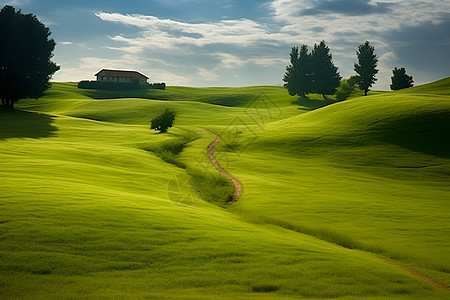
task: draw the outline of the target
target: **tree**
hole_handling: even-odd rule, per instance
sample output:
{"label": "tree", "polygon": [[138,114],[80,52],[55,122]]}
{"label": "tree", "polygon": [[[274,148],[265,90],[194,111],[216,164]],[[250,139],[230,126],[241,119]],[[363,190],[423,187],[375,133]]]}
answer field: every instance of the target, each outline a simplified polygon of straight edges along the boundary
{"label": "tree", "polygon": [[392,72],[393,72],[393,77],[392,75],[391,80],[392,84],[390,86],[391,90],[397,90],[412,87],[414,86],[413,81],[414,83],[413,77],[406,74],[406,72],[405,68],[401,68],[399,69],[395,67]]}
{"label": "tree", "polygon": [[56,45],[55,40],[48,38],[51,34],[50,30],[38,20],[36,16],[32,14],[22,14],[21,10],[16,11],[14,7],[6,5],[0,12],[0,91],[1,107],[13,108],[15,103],[20,99],[31,98],[39,98],[50,86],[49,81],[51,77],[60,67],[51,61],[53,51]]}
{"label": "tree", "polygon": [[282,81],[286,82],[285,86],[291,96],[297,95],[304,96],[312,91],[312,83],[310,63],[310,55],[308,51],[307,45],[302,45],[299,53],[298,47],[293,47],[290,54],[290,65],[286,67],[286,72]]}
{"label": "tree", "polygon": [[336,95],[336,100],[341,101],[345,100],[350,96],[354,89],[356,85],[358,80],[357,76],[354,75],[350,77],[350,78],[342,80],[337,90]]}
{"label": "tree", "polygon": [[284,86],[288,91],[291,96],[298,94],[298,68],[299,54],[298,47],[292,47],[290,55],[290,65],[287,66],[285,74],[282,81],[286,82]]}
{"label": "tree", "polygon": [[370,45],[370,44],[367,40],[365,43],[358,46],[358,50],[356,53],[358,60],[358,64],[354,63],[354,69],[357,74],[359,78],[358,83],[360,89],[364,91],[366,97],[370,88],[378,79],[375,77],[379,70],[376,69],[378,61],[377,55],[374,52],[374,47]]}
{"label": "tree", "polygon": [[158,116],[151,120],[151,125],[150,129],[152,130],[152,129],[160,131],[160,133],[166,133],[168,129],[168,128],[172,127],[175,119],[176,113],[170,109],[166,109],[162,114]]}
{"label": "tree", "polygon": [[312,92],[312,77],[311,60],[311,56],[308,52],[308,48],[307,45],[303,44],[300,49],[298,64],[298,88],[301,96],[305,96],[307,94]]}
{"label": "tree", "polygon": [[311,65],[313,72],[313,79],[312,90],[316,93],[320,94],[326,99],[326,95],[333,95],[339,85],[341,80],[341,76],[339,75],[338,68],[334,66],[332,59],[332,55],[329,53],[330,51],[329,47],[325,44],[325,41],[321,41],[318,46],[316,43],[313,50],[311,54]]}
{"label": "tree", "polygon": [[323,41],[318,45],[316,44],[311,54],[308,53],[307,45],[302,45],[299,52],[298,47],[293,47],[290,54],[290,65],[286,68],[286,72],[282,81],[286,82],[285,86],[291,96],[297,95],[302,96],[311,93],[320,93],[326,100],[326,95],[331,95],[335,93],[336,89],[339,85],[341,78],[337,70],[332,61],[332,56],[329,52],[330,50]]}

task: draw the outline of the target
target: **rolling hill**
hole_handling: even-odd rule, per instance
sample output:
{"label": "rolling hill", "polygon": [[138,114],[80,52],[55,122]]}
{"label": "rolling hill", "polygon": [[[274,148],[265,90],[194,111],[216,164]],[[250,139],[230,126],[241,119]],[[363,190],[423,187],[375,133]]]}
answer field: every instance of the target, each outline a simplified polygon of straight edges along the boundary
{"label": "rolling hill", "polygon": [[[246,195],[234,208],[241,213],[256,215],[264,220],[316,236],[344,246],[382,254],[402,262],[448,285],[450,243],[442,236],[450,236],[448,224],[450,191],[450,89],[450,81],[446,79],[437,83],[397,93],[388,93],[345,101],[304,114],[271,123],[258,135],[258,139],[241,153],[237,164],[232,164],[232,171],[243,178],[244,186],[249,186]],[[243,135],[242,141],[253,137]]]}
{"label": "rolling hill", "polygon": [[[56,82],[41,100],[22,100],[18,105],[20,111],[0,113],[0,206],[0,297],[5,298],[123,298],[193,299],[314,298],[449,298],[449,293],[386,261],[393,261],[428,277],[442,286],[449,287],[450,222],[449,145],[450,79],[405,91],[380,93],[330,105],[319,98],[295,99],[280,87],[214,88],[168,87],[166,91],[150,91],[145,94],[108,93],[78,90],[74,84]],[[217,172],[207,159],[206,150],[216,133],[223,138],[216,151],[217,160],[243,183],[245,193],[232,207],[224,203],[232,191],[231,183]],[[148,131],[149,121],[167,107],[178,111],[175,126],[167,135]]]}

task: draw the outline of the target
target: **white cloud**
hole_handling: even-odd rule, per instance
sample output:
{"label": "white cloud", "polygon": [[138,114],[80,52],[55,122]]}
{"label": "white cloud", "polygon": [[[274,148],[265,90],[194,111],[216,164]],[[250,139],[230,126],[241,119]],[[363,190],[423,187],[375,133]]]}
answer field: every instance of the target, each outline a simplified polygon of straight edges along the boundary
{"label": "white cloud", "polygon": [[120,69],[125,66],[125,59],[110,59],[94,57],[85,57],[80,59],[76,62],[72,62],[69,64],[61,63],[61,70],[53,76],[53,81],[72,81],[91,80],[95,79],[94,75],[99,71],[104,68]]}
{"label": "white cloud", "polygon": [[221,52],[212,54],[212,56],[217,57],[221,60],[220,66],[224,68],[233,68],[240,67],[246,64],[246,61],[232,54],[228,53],[219,53]]}
{"label": "white cloud", "polygon": [[248,58],[241,58],[235,55],[228,53],[215,53],[210,56],[219,58],[221,62],[220,67],[232,69],[242,67],[249,64],[253,64],[266,67],[283,65],[288,64],[288,59],[281,58],[263,57],[265,56],[260,57]]}
{"label": "white cloud", "polygon": [[147,16],[135,14],[131,15],[127,15],[116,13],[111,13],[99,12],[95,15],[104,21],[113,22],[131,26],[135,26],[142,29],[142,33],[141,37],[133,39],[126,38],[122,36],[116,36],[111,38],[112,40],[129,44],[135,46],[151,48],[155,47],[163,49],[172,49],[181,46],[190,45],[201,47],[209,45],[220,44],[233,45],[241,47],[247,47],[256,45],[267,44],[277,45],[281,42],[288,42],[293,38],[288,34],[270,31],[263,25],[250,19],[228,20],[224,20],[216,22],[202,23],[189,23],[176,21],[168,19],[160,19],[154,16]]}
{"label": "white cloud", "polygon": [[[247,67],[255,66],[265,68],[272,74],[279,74],[288,63],[289,47],[302,44],[314,45],[324,39],[331,50],[335,63],[339,68],[342,76],[346,77],[353,74],[353,64],[356,60],[355,53],[358,45],[367,40],[374,46],[384,70],[379,73],[379,80],[375,88],[388,88],[387,82],[390,77],[384,69],[391,66],[393,61],[401,61],[401,57],[395,59],[393,49],[393,40],[388,38],[389,32],[402,30],[425,24],[432,24],[447,21],[445,13],[450,11],[450,2],[446,0],[395,0],[391,1],[367,0],[275,0],[264,5],[272,14],[268,24],[248,19],[222,20],[200,23],[191,23],[145,15],[98,12],[94,15],[106,22],[112,22],[136,29],[137,36],[118,34],[108,37],[113,44],[104,49],[111,50],[108,55],[117,51],[119,57],[115,60],[119,66],[134,66],[139,69],[159,72],[167,68],[165,75],[177,84],[188,84],[201,85],[210,81],[233,82],[234,70],[245,71]],[[135,60],[135,64],[122,60],[127,55]],[[256,78],[265,78],[260,74]],[[277,77],[272,80],[277,83]],[[170,81],[163,78],[161,81]]]}
{"label": "white cloud", "polygon": [[[154,68],[148,63],[156,60],[152,59],[146,60],[129,54],[125,54],[118,58],[112,58],[112,59],[96,57],[85,57],[78,60],[77,62],[69,64],[61,63],[61,70],[54,75],[53,80],[62,82],[88,80],[95,80],[95,74],[102,69],[116,69],[137,70],[145,74],[150,77],[150,82],[164,82],[169,85],[185,85],[190,84],[190,78],[191,77],[173,73],[167,69]],[[203,72],[203,74],[206,78],[208,74]],[[212,76],[209,78],[218,78],[213,76]]]}
{"label": "white cloud", "polygon": [[[374,87],[385,89],[389,88],[390,74],[392,67],[388,60],[394,60],[393,45],[397,41],[390,39],[386,39],[386,33],[407,28],[411,30],[427,24],[437,24],[448,21],[450,9],[450,0],[394,0],[390,1],[368,0],[351,1],[347,0],[275,0],[270,5],[273,18],[282,25],[280,31],[298,37],[296,44],[306,44],[310,46],[324,39],[330,47],[335,61],[344,75],[349,75],[353,73],[352,62],[356,60],[355,52],[357,46],[368,39],[375,48],[375,52],[380,58],[380,72],[378,76],[379,80]],[[397,62],[402,60],[398,57]],[[355,4],[360,6],[355,8]]]}
{"label": "white cloud", "polygon": [[379,72],[377,77],[379,78],[377,84],[385,87],[389,87],[391,83],[392,69],[396,66],[397,66],[398,59],[394,52],[390,51],[385,53],[379,58],[379,62],[378,66]]}
{"label": "white cloud", "polygon": [[[294,40],[292,35],[272,30],[266,25],[249,19],[227,20],[204,23],[190,23],[137,14],[131,15],[113,13],[97,12],[96,16],[106,22],[111,22],[136,27],[139,33],[137,37],[132,37],[121,35],[109,36],[110,40],[116,42],[118,46],[106,47],[111,50],[116,50],[139,58],[143,61],[149,62],[149,57],[167,58],[164,64],[172,69],[176,68],[188,74],[194,74],[190,80],[197,86],[199,81],[216,81],[230,72],[223,72],[224,70],[241,68],[249,64],[270,67],[286,63],[286,59],[278,57],[276,53],[271,57],[264,54],[267,47],[285,45],[288,49]],[[185,84],[188,80],[171,76],[180,84]],[[263,54],[259,57],[255,57],[253,51]],[[244,54],[241,49],[251,49]],[[157,63],[161,65],[162,58]]]}
{"label": "white cloud", "polygon": [[289,59],[279,58],[260,57],[258,58],[249,59],[248,62],[254,64],[261,66],[267,67],[274,66],[285,66],[289,63]]}
{"label": "white cloud", "polygon": [[127,53],[136,54],[141,53],[143,50],[143,48],[139,46],[129,46],[127,47],[106,47],[106,48],[111,50],[115,50]]}
{"label": "white cloud", "polygon": [[380,65],[381,64],[390,63],[396,59],[398,59],[397,58],[394,52],[390,51],[385,53],[379,58]]}
{"label": "white cloud", "polygon": [[[286,25],[282,29],[283,32],[294,32],[306,36],[314,32],[316,27],[325,24],[324,33],[331,37],[333,33],[345,31],[352,31],[357,34],[358,33],[367,34],[368,31],[375,32],[382,32],[388,30],[397,29],[403,26],[416,26],[427,22],[440,23],[444,14],[450,12],[450,2],[446,0],[397,0],[389,1],[365,0],[357,1],[340,0],[342,3],[338,6],[339,1],[319,0],[275,0],[271,4],[274,19]],[[365,3],[356,14],[346,13],[346,9],[350,10],[356,3]],[[381,12],[374,11],[373,13],[364,9],[370,7],[380,6],[386,4],[386,9]],[[311,13],[311,11],[317,10],[319,6],[323,9],[318,13]],[[327,4],[331,8],[328,10],[323,10]],[[332,11],[335,7],[342,7],[341,9]]]}
{"label": "white cloud", "polygon": [[219,78],[219,76],[211,71],[203,67],[198,67],[198,70],[196,74],[198,76],[202,79],[208,81],[217,81]]}
{"label": "white cloud", "polygon": [[166,69],[155,69],[149,68],[148,70],[151,83],[152,82],[164,82],[169,85],[187,85],[192,84],[190,76],[185,76],[178,74],[177,74]]}

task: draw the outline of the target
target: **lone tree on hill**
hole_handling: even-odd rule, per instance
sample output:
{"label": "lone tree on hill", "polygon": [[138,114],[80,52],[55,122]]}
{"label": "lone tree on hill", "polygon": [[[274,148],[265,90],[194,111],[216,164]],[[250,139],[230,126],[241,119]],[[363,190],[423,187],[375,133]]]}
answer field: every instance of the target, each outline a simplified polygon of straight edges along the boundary
{"label": "lone tree on hill", "polygon": [[17,11],[11,6],[4,6],[0,12],[0,40],[1,44],[0,51],[0,91],[1,107],[6,108],[13,108],[15,103],[20,99],[31,98],[39,98],[50,86],[49,81],[51,77],[60,67],[51,61],[53,51],[56,44],[54,40],[48,38],[51,34],[50,30],[38,20],[36,16],[32,14],[22,14],[21,10]]}
{"label": "lone tree on hill", "polygon": [[379,70],[376,69],[378,61],[377,55],[374,52],[374,47],[370,45],[370,44],[367,40],[365,43],[358,46],[358,50],[356,53],[358,60],[358,64],[354,63],[354,69],[357,74],[359,79],[358,82],[359,88],[364,91],[366,97],[370,88],[378,79],[375,77]]}
{"label": "lone tree on hill", "polygon": [[166,109],[162,114],[158,116],[151,120],[151,125],[150,129],[152,130],[152,129],[160,131],[160,133],[166,133],[168,129],[168,128],[172,127],[175,119],[176,113],[170,109]]}
{"label": "lone tree on hill", "polygon": [[335,94],[336,90],[339,85],[341,80],[341,76],[339,75],[338,68],[334,66],[332,59],[332,55],[329,53],[330,51],[329,47],[325,44],[325,41],[321,41],[318,46],[316,43],[313,50],[311,54],[311,66],[314,71],[313,76],[313,82],[312,89],[316,94],[321,94],[325,100],[327,95],[331,95]]}
{"label": "lone tree on hill", "polygon": [[412,76],[407,76],[406,71],[403,67],[399,69],[395,67],[392,72],[393,72],[393,77],[392,75],[391,80],[392,84],[390,86],[391,90],[397,90],[412,87],[414,86],[414,81]]}
{"label": "lone tree on hill", "polygon": [[283,81],[286,82],[285,86],[291,96],[297,95],[304,96],[312,91],[311,62],[311,57],[308,51],[307,45],[302,45],[299,53],[298,47],[293,47],[290,54],[290,65],[286,67],[286,72],[283,78]]}

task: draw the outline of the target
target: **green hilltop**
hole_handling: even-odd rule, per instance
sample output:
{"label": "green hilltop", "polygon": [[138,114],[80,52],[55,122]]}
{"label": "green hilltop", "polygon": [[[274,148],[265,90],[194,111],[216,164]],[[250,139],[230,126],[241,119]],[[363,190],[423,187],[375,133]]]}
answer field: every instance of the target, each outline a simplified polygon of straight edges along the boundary
{"label": "green hilltop", "polygon": [[[376,92],[366,97],[355,95],[349,100],[335,103],[314,95],[308,98],[290,97],[284,87],[264,86],[236,88],[207,88],[169,87],[165,90],[115,92],[81,90],[71,83],[55,83],[40,100],[20,100],[14,112],[0,112],[0,206],[0,298],[51,298],[252,299],[256,298],[279,299],[315,298],[424,299],[449,298],[450,272],[450,77],[434,83],[394,92]],[[242,183],[244,191],[239,201],[231,205],[225,203],[233,193],[233,185],[211,165],[205,150],[218,133],[222,138],[215,153],[218,162]],[[175,125],[166,135],[149,131],[150,120],[167,108],[177,111]]]}

